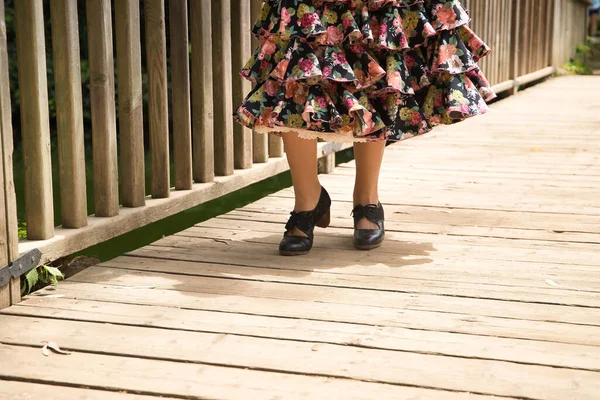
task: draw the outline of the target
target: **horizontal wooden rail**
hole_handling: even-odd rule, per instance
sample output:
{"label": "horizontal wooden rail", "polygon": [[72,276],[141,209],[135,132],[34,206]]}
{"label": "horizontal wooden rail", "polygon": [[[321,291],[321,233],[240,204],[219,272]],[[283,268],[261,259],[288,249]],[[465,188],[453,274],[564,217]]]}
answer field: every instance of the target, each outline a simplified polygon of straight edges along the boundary
{"label": "horizontal wooden rail", "polygon": [[[14,2],[20,85],[21,133],[25,163],[25,189],[28,238],[20,243],[19,252],[40,247],[46,261],[72,253],[288,170],[281,138],[252,132],[234,123],[230,114],[250,88],[249,83],[239,77],[238,72],[259,42],[249,33],[252,23],[260,13],[260,2],[253,0],[216,0],[212,1],[158,0],[85,0],[53,0],[49,2],[50,15],[44,16],[43,0],[19,0]],[[492,53],[481,61],[481,68],[497,92],[514,93],[519,87],[551,75],[574,53],[576,45],[585,39],[586,4],[579,0],[463,0],[473,19],[471,27],[492,49]],[[52,18],[55,93],[57,120],[62,208],[62,226],[55,229],[54,221],[44,18]],[[86,199],[83,115],[92,115],[94,199]],[[10,187],[13,176],[9,168],[12,152],[9,104],[2,100],[3,175],[5,188]],[[334,166],[335,152],[350,146],[330,143],[320,143],[320,172],[329,172]],[[91,110],[83,105],[79,61],[90,63]],[[1,236],[16,237],[17,224],[9,214],[5,219],[7,232],[0,231]],[[0,87],[3,99],[9,91],[9,75],[0,72]],[[79,31],[88,33],[88,52],[79,51]],[[4,198],[7,210],[16,209],[16,203],[9,190]],[[115,61],[113,57],[113,36],[115,40],[118,91],[115,95]],[[149,144],[150,163],[145,163],[144,133]],[[95,203],[95,216],[87,216],[87,202]],[[0,62],[7,62],[6,56],[0,43]],[[151,184],[147,192],[144,180],[148,174]],[[174,167],[174,186],[170,181],[172,163]],[[144,99],[149,101],[144,115]],[[116,97],[118,101],[118,128],[117,123]],[[84,2],[85,10],[76,10]],[[145,120],[149,131],[144,132]]]}

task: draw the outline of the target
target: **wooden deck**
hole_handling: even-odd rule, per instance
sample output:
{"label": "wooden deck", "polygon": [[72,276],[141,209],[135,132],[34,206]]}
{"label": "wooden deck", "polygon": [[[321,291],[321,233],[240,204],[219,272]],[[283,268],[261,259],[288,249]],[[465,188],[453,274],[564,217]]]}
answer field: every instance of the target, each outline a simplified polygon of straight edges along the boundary
{"label": "wooden deck", "polygon": [[[317,232],[314,251],[307,257],[281,258],[276,246],[292,203],[292,191],[287,189],[240,209],[78,274],[52,290],[43,291],[0,313],[0,381],[0,399],[148,399],[152,398],[269,399],[494,399],[579,400],[600,399],[600,82],[598,77],[565,77],[549,81],[494,105],[490,114],[388,148],[381,180],[382,200],[386,208],[388,237],[382,249],[359,253],[351,248],[351,202],[354,163],[343,165],[321,180],[334,199],[333,227]],[[42,355],[42,342],[53,341],[73,353]]]}

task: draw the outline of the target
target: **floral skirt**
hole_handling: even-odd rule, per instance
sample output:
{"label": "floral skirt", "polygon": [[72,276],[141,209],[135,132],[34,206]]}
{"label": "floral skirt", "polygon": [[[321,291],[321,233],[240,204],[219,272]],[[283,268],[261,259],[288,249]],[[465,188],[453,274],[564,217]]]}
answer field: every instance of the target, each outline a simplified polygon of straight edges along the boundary
{"label": "floral skirt", "polygon": [[261,43],[240,73],[253,83],[253,88],[234,115],[238,122],[259,132],[280,133],[294,131],[307,138],[321,138],[329,141],[358,142],[388,140],[399,141],[428,132],[437,124],[450,124],[487,112],[486,102],[496,97],[476,62],[491,51],[466,25],[470,20],[467,10],[456,0],[265,0],[253,31]]}

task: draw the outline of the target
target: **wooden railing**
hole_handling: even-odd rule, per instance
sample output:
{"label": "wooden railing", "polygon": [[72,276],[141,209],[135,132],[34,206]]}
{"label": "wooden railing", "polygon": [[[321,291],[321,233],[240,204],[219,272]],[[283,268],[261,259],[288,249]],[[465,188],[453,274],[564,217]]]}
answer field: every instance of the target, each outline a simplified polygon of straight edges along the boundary
{"label": "wooden railing", "polygon": [[[0,0],[0,124],[2,131],[0,210],[0,269],[30,249],[41,248],[45,260],[54,259],[107,240],[279,173],[287,169],[281,139],[251,132],[232,122],[232,106],[240,102],[250,85],[237,75],[256,43],[249,33],[252,22],[258,14],[260,2],[250,0],[117,0],[111,10],[111,0],[86,0],[88,53],[93,137],[94,215],[88,217],[85,167],[80,38],[77,0],[49,0],[50,15],[44,15],[44,0],[14,0],[20,97],[22,150],[25,164],[25,187],[27,239],[18,244],[16,207],[12,167],[12,136],[10,95],[9,82],[4,0]],[[474,21],[472,27],[494,50],[481,64],[497,91],[512,91],[520,85],[550,74],[568,58],[585,35],[585,3],[578,0],[465,0]],[[44,21],[51,18],[59,159],[51,161]],[[51,162],[60,163],[61,226],[55,228]],[[18,277],[0,291],[0,307],[19,301],[19,282]],[[334,152],[343,146],[321,143],[320,152],[324,173],[332,168]],[[150,142],[150,166],[144,164],[144,118],[148,121]],[[169,117],[173,128],[174,183],[170,182]],[[145,174],[147,168],[151,169],[150,197],[146,197]],[[148,93],[148,113],[143,112],[143,93]],[[142,80],[142,64],[148,71],[147,85]],[[169,115],[169,83],[171,87],[172,111]],[[115,52],[118,84],[115,89]],[[168,80],[168,60],[172,79]]]}

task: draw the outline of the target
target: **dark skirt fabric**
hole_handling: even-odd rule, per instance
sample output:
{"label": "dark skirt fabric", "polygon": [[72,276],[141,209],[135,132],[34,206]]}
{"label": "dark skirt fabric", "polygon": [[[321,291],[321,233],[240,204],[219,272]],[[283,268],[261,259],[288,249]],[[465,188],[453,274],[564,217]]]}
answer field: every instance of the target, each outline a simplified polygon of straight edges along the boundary
{"label": "dark skirt fabric", "polygon": [[427,0],[263,0],[262,12],[252,30],[261,43],[240,73],[254,84],[252,90],[234,114],[238,122],[260,132],[278,133],[292,131],[300,132],[303,137],[318,137],[331,141],[399,141],[425,133],[437,124],[451,124],[488,111],[486,102],[496,97],[476,63],[491,51],[468,26],[469,14],[459,1]]}

